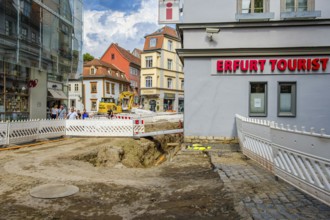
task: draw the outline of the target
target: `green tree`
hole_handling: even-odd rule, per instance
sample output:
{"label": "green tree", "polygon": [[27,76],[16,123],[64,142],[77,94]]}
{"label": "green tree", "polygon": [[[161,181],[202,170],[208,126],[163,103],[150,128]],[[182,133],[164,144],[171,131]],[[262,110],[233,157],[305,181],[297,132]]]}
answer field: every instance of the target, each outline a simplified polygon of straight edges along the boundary
{"label": "green tree", "polygon": [[86,62],[90,61],[94,59],[94,57],[88,53],[84,53],[86,54],[83,54],[83,58],[84,62]]}

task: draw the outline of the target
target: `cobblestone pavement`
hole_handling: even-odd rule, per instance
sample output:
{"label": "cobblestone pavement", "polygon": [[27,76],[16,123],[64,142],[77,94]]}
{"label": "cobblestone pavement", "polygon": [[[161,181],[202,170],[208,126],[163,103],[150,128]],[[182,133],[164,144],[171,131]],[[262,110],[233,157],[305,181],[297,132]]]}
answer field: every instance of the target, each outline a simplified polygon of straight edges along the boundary
{"label": "cobblestone pavement", "polygon": [[274,175],[261,167],[255,162],[247,158],[242,154],[238,152],[232,152],[214,148],[209,153],[211,161],[228,191],[233,194],[235,206],[235,209],[243,219],[326,219],[330,219],[330,207],[322,203],[308,195],[296,189],[292,186],[281,180],[275,181]]}

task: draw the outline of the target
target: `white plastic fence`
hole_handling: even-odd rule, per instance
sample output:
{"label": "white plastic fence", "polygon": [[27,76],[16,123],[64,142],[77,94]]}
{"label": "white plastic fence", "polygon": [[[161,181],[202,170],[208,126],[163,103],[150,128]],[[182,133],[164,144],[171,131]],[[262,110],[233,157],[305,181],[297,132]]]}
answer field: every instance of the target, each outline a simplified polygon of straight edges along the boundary
{"label": "white plastic fence", "polygon": [[165,115],[158,115],[148,116],[140,117],[147,123],[153,123],[162,121],[171,122],[176,122],[183,121],[184,119],[183,114],[169,114]]}
{"label": "white plastic fence", "polygon": [[271,171],[278,177],[330,206],[330,135],[326,135],[322,128],[320,133],[316,133],[313,128],[307,133],[304,127],[300,130],[295,127],[279,125],[273,122],[247,118],[236,115],[236,122],[239,140],[244,154],[264,166]]}
{"label": "white plastic fence", "polygon": [[90,119],[88,120],[34,120],[22,121],[0,122],[0,145],[14,144],[31,142],[39,139],[54,138],[67,135],[72,136],[87,136],[120,137],[131,137],[145,132],[144,121],[140,119],[128,120],[91,119]]}

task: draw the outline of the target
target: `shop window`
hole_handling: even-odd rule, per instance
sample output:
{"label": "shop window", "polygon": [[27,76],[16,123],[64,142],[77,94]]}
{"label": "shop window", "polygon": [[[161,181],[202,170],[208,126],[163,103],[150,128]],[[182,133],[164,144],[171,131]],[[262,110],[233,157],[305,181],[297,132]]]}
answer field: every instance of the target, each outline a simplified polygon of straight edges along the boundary
{"label": "shop window", "polygon": [[153,67],[153,61],[152,56],[147,56],[146,59],[146,68],[150,68]]}
{"label": "shop window", "polygon": [[152,86],[152,78],[153,77],[149,76],[147,77],[146,78],[146,88],[151,88]]}
{"label": "shop window", "polygon": [[75,101],[77,100],[73,99],[71,100],[70,101],[70,107],[74,107],[75,109],[76,106]]}
{"label": "shop window", "polygon": [[249,116],[267,116],[267,83],[263,82],[251,82],[250,85],[249,105]]}
{"label": "shop window", "polygon": [[91,102],[91,111],[97,111],[97,100],[96,99],[92,99]]}
{"label": "shop window", "polygon": [[278,116],[287,117],[295,117],[296,115],[296,83],[294,82],[280,82],[278,85]]}
{"label": "shop window", "polygon": [[78,91],[79,89],[79,85],[77,84],[75,84],[75,91]]}
{"label": "shop window", "polygon": [[91,82],[91,93],[97,93],[97,83],[95,82]]}
{"label": "shop window", "polygon": [[173,85],[173,81],[172,78],[168,78],[167,81],[167,88],[172,89]]}

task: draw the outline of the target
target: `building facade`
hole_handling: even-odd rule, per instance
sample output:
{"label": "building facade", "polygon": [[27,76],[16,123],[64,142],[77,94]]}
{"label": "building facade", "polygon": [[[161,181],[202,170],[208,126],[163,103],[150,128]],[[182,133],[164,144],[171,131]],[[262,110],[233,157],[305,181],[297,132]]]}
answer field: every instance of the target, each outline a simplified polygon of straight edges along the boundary
{"label": "building facade", "polygon": [[184,78],[183,69],[181,61],[176,53],[176,49],[181,47],[181,43],[176,31],[170,27],[166,26],[149,35],[145,36],[145,42],[143,51],[141,55],[141,93],[144,109],[160,112],[167,111],[183,112],[184,100]]}
{"label": "building facade", "polygon": [[184,63],[185,69],[185,137],[189,138],[193,136],[212,137],[236,137],[235,114],[267,120],[275,121],[279,123],[318,128],[324,128],[330,132],[330,102],[327,96],[330,92],[330,6],[328,0],[238,0],[228,1],[206,0],[190,0],[184,2],[182,22],[177,25],[181,35],[184,48],[177,51]]}
{"label": "building facade", "polygon": [[80,79],[69,79],[68,86],[68,106],[69,108],[72,107],[76,109],[81,111],[85,108],[84,103],[85,103],[83,93],[84,95],[83,86],[83,81]]}
{"label": "building facade", "polygon": [[130,81],[126,78],[125,73],[114,66],[113,65],[97,59],[91,61],[84,64],[83,79],[83,105],[87,112],[97,113],[99,105],[101,98],[113,98],[117,101],[121,92],[125,91],[129,91]]}
{"label": "building facade", "polygon": [[38,118],[46,118],[46,109],[54,104],[67,103],[67,90],[66,85],[68,73],[77,72],[80,64],[80,72],[82,67],[82,56],[81,52],[82,42],[82,0],[65,0],[61,1],[45,0],[41,1],[37,0],[2,0],[0,3],[0,119],[4,120]]}
{"label": "building facade", "polygon": [[[101,59],[103,61],[113,65],[125,73],[126,78],[130,81],[130,88],[129,86],[130,91],[134,93],[135,95],[134,100],[134,104],[139,107],[140,101],[140,75],[141,61],[139,57],[134,55],[127,50],[121,47],[117,44],[116,43],[112,43],[102,56]],[[134,54],[138,55],[139,50],[135,49],[137,50],[134,50]]]}

